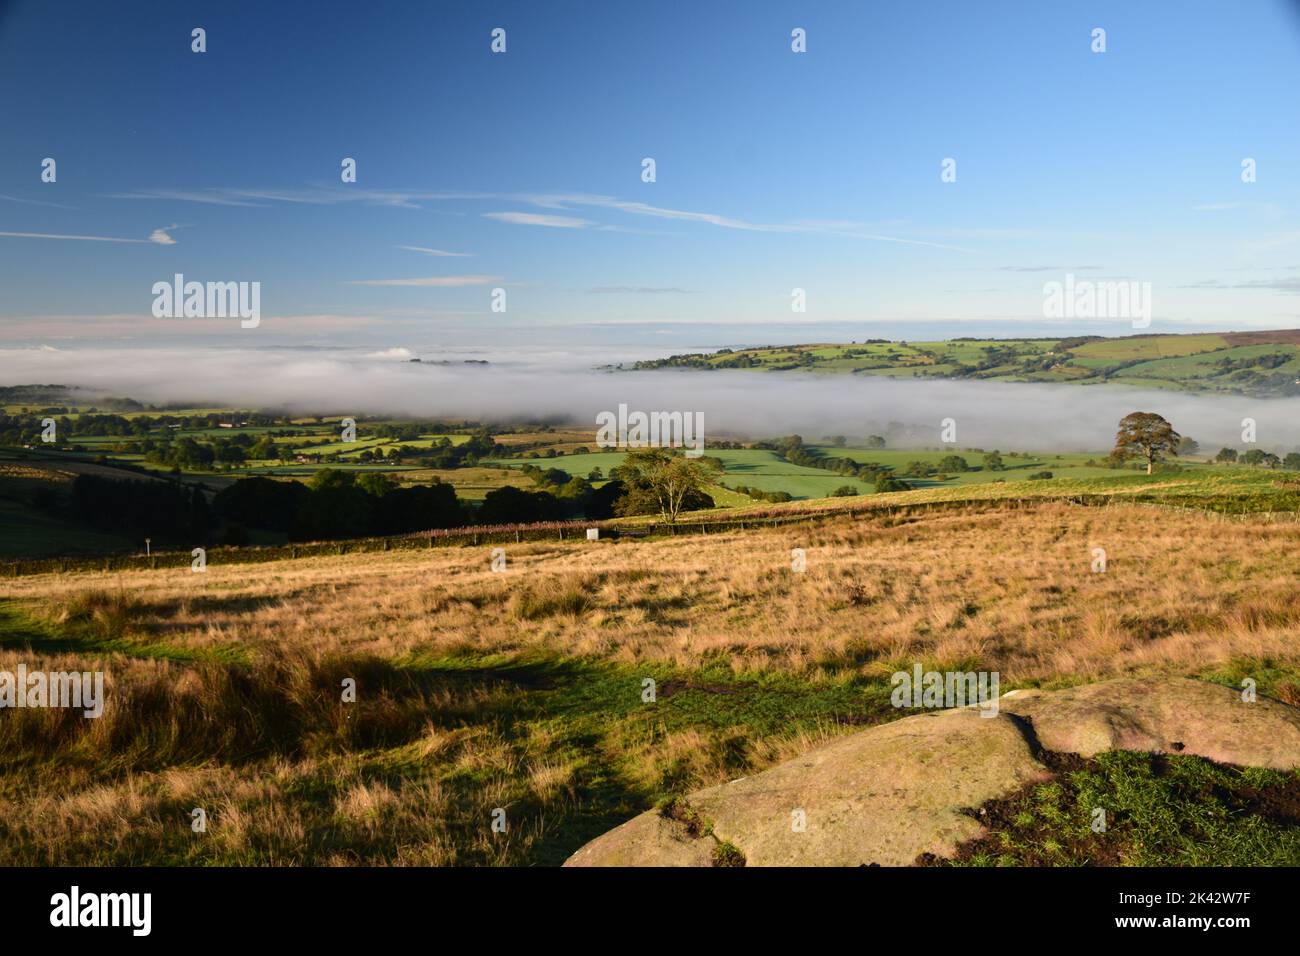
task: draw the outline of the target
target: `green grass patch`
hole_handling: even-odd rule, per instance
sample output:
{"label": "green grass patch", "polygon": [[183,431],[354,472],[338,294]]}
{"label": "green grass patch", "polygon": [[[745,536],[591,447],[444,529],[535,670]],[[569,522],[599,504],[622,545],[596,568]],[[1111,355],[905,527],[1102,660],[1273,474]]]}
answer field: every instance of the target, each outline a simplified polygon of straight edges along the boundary
{"label": "green grass patch", "polygon": [[1061,755],[1047,755],[1057,771],[1053,781],[1030,786],[1006,799],[994,801],[970,813],[990,831],[986,836],[966,844],[952,861],[922,860],[927,863],[960,866],[1117,866],[1294,866],[1300,864],[1300,773],[1222,766],[1194,756],[1115,752],[1104,753],[1091,760]]}

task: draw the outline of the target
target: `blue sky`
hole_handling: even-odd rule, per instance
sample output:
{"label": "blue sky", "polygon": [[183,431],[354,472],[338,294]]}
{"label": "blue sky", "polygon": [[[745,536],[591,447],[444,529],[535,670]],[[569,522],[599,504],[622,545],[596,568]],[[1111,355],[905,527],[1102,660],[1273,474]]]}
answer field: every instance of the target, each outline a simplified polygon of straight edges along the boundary
{"label": "blue sky", "polygon": [[[1300,12],[1287,0],[1225,2],[577,3],[176,4],[0,0],[0,340],[19,343],[158,342],[202,333],[241,344],[489,344],[503,339],[662,343],[664,348],[751,341],[1044,331],[1042,283],[1065,276],[1151,282],[1156,330],[1300,327]],[[151,285],[179,271],[189,279],[261,281],[263,324],[255,331],[217,320],[153,320]],[[507,314],[489,311],[490,289],[507,289]],[[340,183],[342,158],[357,159],[358,183]],[[1125,321],[1061,329],[1128,333]],[[206,28],[208,52],[191,53],[191,28]],[[489,52],[492,28],[507,30],[507,53]],[[57,159],[58,182],[40,182],[42,158]],[[790,291],[806,289],[808,312],[791,314]],[[807,53],[790,51],[792,28],[807,29]],[[1240,182],[1244,157],[1257,160],[1258,182]],[[1107,52],[1090,51],[1092,28],[1106,29]],[[957,159],[957,182],[940,182],[940,163]],[[641,182],[642,158],[656,160],[657,182]]]}

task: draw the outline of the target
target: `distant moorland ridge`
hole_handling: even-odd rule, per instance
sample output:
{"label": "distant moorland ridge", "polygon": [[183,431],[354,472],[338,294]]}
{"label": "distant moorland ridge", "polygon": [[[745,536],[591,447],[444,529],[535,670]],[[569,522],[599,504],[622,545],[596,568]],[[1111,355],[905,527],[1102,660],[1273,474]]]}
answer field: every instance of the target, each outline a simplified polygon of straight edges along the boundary
{"label": "distant moorland ridge", "polygon": [[638,369],[687,368],[701,370],[746,369],[757,371],[865,375],[902,378],[981,379],[1001,381],[1125,385],[1181,391],[1276,397],[1300,395],[1300,329],[1269,331],[1178,334],[1148,334],[1114,338],[1095,336],[1007,339],[958,338],[940,341],[892,341],[873,339],[845,344],[804,344],[719,350],[715,352],[681,354],[620,367]]}

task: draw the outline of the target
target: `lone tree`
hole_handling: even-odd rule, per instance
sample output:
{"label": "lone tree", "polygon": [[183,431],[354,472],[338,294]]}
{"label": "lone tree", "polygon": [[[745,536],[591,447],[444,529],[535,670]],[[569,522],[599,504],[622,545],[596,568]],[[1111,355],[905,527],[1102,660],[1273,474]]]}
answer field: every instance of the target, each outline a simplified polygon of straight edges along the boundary
{"label": "lone tree", "polygon": [[1128,415],[1120,421],[1113,456],[1121,461],[1130,458],[1146,459],[1147,465],[1147,475],[1152,474],[1155,463],[1167,455],[1176,455],[1181,437],[1163,417],[1156,413],[1135,412]]}
{"label": "lone tree", "polygon": [[642,503],[653,503],[668,522],[675,522],[680,512],[699,506],[710,507],[713,503],[704,490],[721,473],[720,462],[713,457],[689,458],[678,451],[662,448],[631,449],[617,470],[617,476],[629,489],[619,512],[625,514],[646,513]]}

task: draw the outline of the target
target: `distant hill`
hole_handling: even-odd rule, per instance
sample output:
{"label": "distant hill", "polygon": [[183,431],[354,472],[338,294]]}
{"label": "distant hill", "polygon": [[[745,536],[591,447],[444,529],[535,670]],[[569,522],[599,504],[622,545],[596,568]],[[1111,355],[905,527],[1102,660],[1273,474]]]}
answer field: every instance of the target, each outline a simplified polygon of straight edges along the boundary
{"label": "distant hill", "polygon": [[1300,329],[1274,331],[1138,335],[1116,338],[1093,336],[1058,338],[996,339],[961,338],[942,341],[900,341],[870,340],[846,344],[804,344],[676,355],[663,359],[635,362],[633,369],[683,368],[701,370],[744,369],[769,372],[866,375],[905,378],[979,379],[1000,381],[1088,384],[1121,384],[1138,387],[1270,397],[1300,395]]}
{"label": "distant hill", "polygon": [[112,396],[99,390],[56,384],[25,384],[0,387],[0,413],[10,406],[23,406],[65,408],[94,404],[98,409],[108,411],[138,411],[149,407],[130,398]]}

